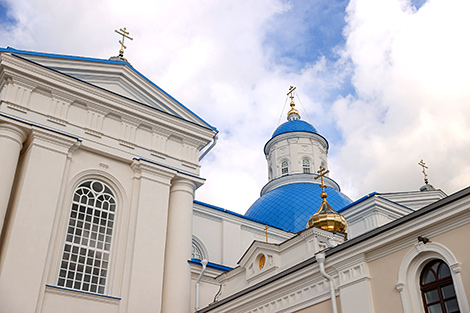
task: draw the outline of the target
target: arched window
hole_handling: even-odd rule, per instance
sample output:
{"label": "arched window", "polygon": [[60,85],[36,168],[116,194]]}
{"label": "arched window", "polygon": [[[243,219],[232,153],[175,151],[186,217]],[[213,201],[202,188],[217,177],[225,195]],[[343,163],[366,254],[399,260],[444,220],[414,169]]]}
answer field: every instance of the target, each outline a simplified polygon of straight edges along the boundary
{"label": "arched window", "polygon": [[[398,281],[395,287],[400,293],[404,313],[429,312],[470,312],[464,286],[461,275],[461,266],[453,254],[448,248],[441,244],[433,242],[429,242],[426,244],[420,243],[415,245],[406,255],[403,259],[398,272]],[[433,285],[427,285],[429,280],[423,280],[423,276],[425,277],[432,274],[439,280],[439,271],[442,278],[446,272],[450,269],[451,280],[458,305],[457,311],[443,311],[441,306],[430,307],[426,312],[423,305],[423,300],[426,300],[426,307],[437,303],[431,302],[431,298],[427,299],[422,297],[431,297],[436,293],[425,294],[429,289],[422,290],[423,285],[426,288]],[[451,300],[448,287],[440,293],[446,293],[443,297],[444,305],[447,300]],[[437,267],[437,271],[433,269],[434,273],[428,274],[426,268],[432,268],[433,265]],[[439,269],[439,265],[435,265],[435,259],[447,266]],[[448,285],[439,285],[438,288],[443,288]],[[449,302],[448,306],[453,304]],[[440,284],[440,281],[435,282]]]}
{"label": "arched window", "polygon": [[460,312],[456,294],[453,283],[450,269],[447,264],[440,260],[433,260],[425,265],[425,266],[421,273],[420,280],[420,287],[425,310],[426,313],[449,313]]}
{"label": "arched window", "polygon": [[302,163],[303,169],[303,173],[305,173],[309,174],[310,172],[310,160],[308,159],[303,159]]}
{"label": "arched window", "polygon": [[198,260],[208,259],[207,253],[203,245],[197,238],[193,236],[192,243],[192,251],[191,258],[194,259],[200,259]]}
{"label": "arched window", "polygon": [[104,294],[109,263],[116,207],[116,200],[110,188],[102,182],[94,180],[89,180],[79,185],[74,193],[60,269],[58,281],[59,286],[95,293]]}
{"label": "arched window", "polygon": [[193,241],[192,244],[192,253],[191,258],[196,259],[202,260],[203,259],[203,255],[202,251],[198,245]]}
{"label": "arched window", "polygon": [[282,161],[281,166],[281,174],[283,175],[288,174],[289,169],[288,168],[288,162],[286,161]]}

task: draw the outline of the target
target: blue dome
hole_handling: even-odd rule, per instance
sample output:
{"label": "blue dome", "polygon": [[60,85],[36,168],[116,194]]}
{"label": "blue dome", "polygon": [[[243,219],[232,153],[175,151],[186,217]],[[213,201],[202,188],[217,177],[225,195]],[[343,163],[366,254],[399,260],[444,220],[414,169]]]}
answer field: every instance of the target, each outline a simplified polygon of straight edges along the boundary
{"label": "blue dome", "polygon": [[[298,232],[306,228],[307,220],[319,209],[322,200],[320,196],[322,190],[317,183],[293,183],[281,186],[268,192],[258,199],[248,210],[245,214],[245,216],[266,224],[283,229],[287,231]],[[348,197],[332,188],[327,188],[326,191],[328,195],[327,200],[333,209],[338,212],[343,211],[340,209],[353,202]]]}
{"label": "blue dome", "polygon": [[306,122],[298,119],[294,120],[291,120],[284,123],[279,126],[274,132],[272,136],[272,138],[276,136],[284,133],[295,132],[308,132],[318,134],[317,130],[309,123]]}

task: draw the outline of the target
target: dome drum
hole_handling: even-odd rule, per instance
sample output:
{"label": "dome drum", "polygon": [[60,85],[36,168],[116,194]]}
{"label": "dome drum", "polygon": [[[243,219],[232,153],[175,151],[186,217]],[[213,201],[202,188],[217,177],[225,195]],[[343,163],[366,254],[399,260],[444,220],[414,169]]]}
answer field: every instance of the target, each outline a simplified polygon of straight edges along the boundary
{"label": "dome drum", "polygon": [[[326,151],[328,151],[329,145],[328,141],[321,135],[316,132],[300,130],[296,130],[294,131],[284,132],[272,137],[265,145],[264,150],[265,155],[269,155],[269,153],[272,148],[272,146],[281,141],[291,139],[307,138],[314,141],[320,145],[320,147]],[[281,126],[287,123],[294,123],[292,122],[287,122],[281,125]]]}
{"label": "dome drum", "polygon": [[[272,190],[284,185],[292,183],[315,183],[315,177],[317,177],[317,174],[294,173],[276,178],[269,181],[261,190],[260,195],[262,196]],[[326,176],[325,175],[324,180],[326,186],[340,192],[340,186],[332,179]]]}

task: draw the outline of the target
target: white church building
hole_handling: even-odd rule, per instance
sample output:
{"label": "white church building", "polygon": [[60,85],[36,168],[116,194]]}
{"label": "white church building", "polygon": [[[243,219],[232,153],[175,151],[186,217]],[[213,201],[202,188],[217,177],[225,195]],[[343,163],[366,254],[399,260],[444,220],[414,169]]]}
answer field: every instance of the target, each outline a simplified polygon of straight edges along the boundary
{"label": "white church building", "polygon": [[200,175],[200,160],[216,145],[217,130],[136,70],[121,56],[107,60],[0,48],[0,300],[0,313],[100,312],[105,313],[273,312],[358,313],[401,312],[406,313],[469,312],[467,294],[470,289],[470,250],[466,241],[470,236],[470,187],[449,196],[427,183],[413,191],[369,194],[355,201],[346,196],[328,172],[328,142],[313,125],[302,120],[291,91],[291,108],[284,123],[276,128],[264,147],[269,179],[260,192],[260,198],[242,215],[194,199],[195,190],[205,182]]}

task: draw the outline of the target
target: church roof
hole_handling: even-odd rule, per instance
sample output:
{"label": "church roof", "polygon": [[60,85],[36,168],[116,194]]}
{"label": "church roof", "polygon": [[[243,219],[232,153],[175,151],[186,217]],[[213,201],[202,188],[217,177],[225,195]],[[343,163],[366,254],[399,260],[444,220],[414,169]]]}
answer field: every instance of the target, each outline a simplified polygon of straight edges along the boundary
{"label": "church roof", "polygon": [[112,60],[66,55],[20,50],[10,47],[5,48],[0,48],[0,52],[6,52],[82,81],[127,98],[138,102],[144,105],[169,114],[201,126],[207,128],[217,131],[217,129],[205,121],[199,116],[170,95],[138,71],[128,63],[120,60]]}
{"label": "church roof", "polygon": [[[319,209],[322,199],[320,196],[322,190],[317,183],[293,183],[281,186],[268,192],[259,198],[249,209],[244,215],[250,218],[255,219],[263,223],[277,227],[292,232],[298,232],[306,228],[306,225],[310,217]],[[332,188],[327,189],[328,196],[327,200],[335,211],[341,212],[343,208],[352,202],[346,195]]]}
{"label": "church roof", "polygon": [[272,138],[284,133],[295,132],[306,132],[318,134],[318,133],[314,126],[313,127],[310,123],[297,119],[293,120],[290,120],[280,125],[274,132],[272,136]]}

